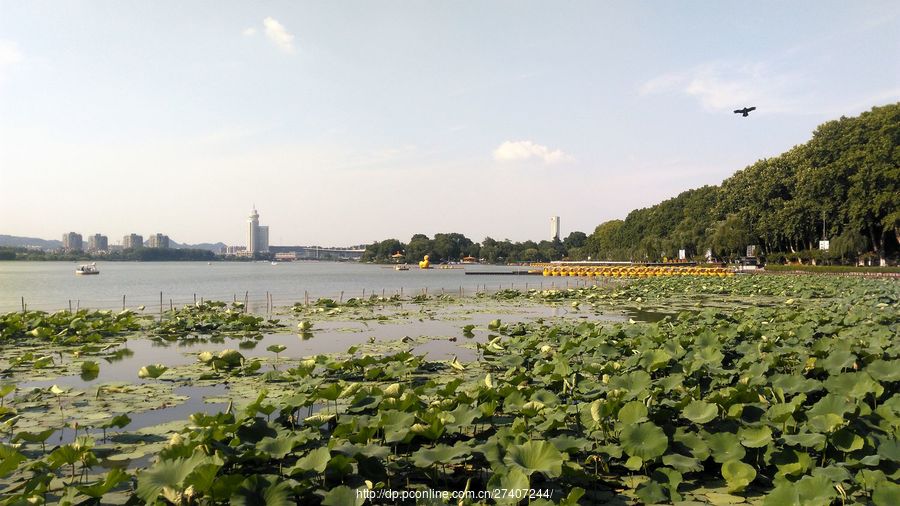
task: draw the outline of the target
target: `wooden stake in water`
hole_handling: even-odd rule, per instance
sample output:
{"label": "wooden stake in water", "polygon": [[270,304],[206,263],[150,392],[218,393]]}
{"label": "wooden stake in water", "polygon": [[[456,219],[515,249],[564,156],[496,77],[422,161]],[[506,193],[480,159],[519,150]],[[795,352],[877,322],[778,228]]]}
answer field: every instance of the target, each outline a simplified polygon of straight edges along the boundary
{"label": "wooden stake in water", "polygon": [[344,291],[341,291],[340,296],[339,304],[340,303],[342,303],[344,294]]}
{"label": "wooden stake in water", "polygon": [[25,307],[26,309],[24,298],[24,296],[22,296],[21,299],[22,312],[25,313],[26,311]]}
{"label": "wooden stake in water", "polygon": [[126,305],[126,297],[127,296],[123,295],[122,302],[122,309],[124,312]]}
{"label": "wooden stake in water", "polygon": [[72,306],[71,299],[69,299],[68,302],[69,313],[72,313]]}
{"label": "wooden stake in water", "polygon": [[244,312],[246,313],[248,312],[249,296],[249,291],[245,291],[244,308]]}
{"label": "wooden stake in water", "polygon": [[160,300],[159,311],[160,319],[161,319],[163,311],[163,293],[161,290],[160,295]]}

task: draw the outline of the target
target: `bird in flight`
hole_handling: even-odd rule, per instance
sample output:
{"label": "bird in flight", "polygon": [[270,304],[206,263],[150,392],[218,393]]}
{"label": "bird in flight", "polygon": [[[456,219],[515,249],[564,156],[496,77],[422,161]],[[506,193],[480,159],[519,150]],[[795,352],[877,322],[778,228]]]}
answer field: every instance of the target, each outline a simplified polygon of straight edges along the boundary
{"label": "bird in flight", "polygon": [[757,108],[754,106],[752,107],[746,107],[742,109],[733,110],[735,114],[742,114],[743,117],[748,117],[750,112],[755,110]]}

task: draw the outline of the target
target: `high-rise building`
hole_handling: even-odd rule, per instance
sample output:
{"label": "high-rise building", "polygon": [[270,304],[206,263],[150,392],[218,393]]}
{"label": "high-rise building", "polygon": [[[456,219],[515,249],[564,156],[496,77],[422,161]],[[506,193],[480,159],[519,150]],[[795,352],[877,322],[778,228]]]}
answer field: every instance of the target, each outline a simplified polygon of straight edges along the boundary
{"label": "high-rise building", "polygon": [[122,245],[123,249],[135,249],[143,247],[143,237],[140,235],[132,233],[123,237]]}
{"label": "high-rise building", "polygon": [[269,226],[259,226],[259,231],[257,243],[257,248],[260,252],[269,253]]}
{"label": "high-rise building", "polygon": [[551,241],[560,239],[560,216],[552,216],[550,219],[550,223]]}
{"label": "high-rise building", "polygon": [[107,236],[98,233],[92,235],[88,237],[88,251],[92,252],[109,251],[108,240]]}
{"label": "high-rise building", "polygon": [[259,226],[259,215],[254,206],[248,220],[249,228],[248,246],[247,251],[251,256],[257,253],[267,253],[269,250],[269,231],[268,226]]}
{"label": "high-rise building", "polygon": [[148,241],[148,245],[150,248],[165,249],[169,249],[169,236],[159,233],[157,233],[150,236]]}
{"label": "high-rise building", "polygon": [[63,235],[62,239],[63,245],[63,249],[70,251],[83,251],[83,243],[81,234],[70,232]]}

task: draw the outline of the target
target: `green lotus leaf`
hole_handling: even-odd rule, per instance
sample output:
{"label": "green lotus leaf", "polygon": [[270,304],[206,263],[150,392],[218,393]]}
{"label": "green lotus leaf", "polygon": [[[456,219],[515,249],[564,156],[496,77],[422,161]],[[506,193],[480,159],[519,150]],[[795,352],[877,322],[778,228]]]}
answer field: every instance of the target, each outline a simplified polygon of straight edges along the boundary
{"label": "green lotus leaf", "polygon": [[508,466],[520,468],[528,477],[535,472],[540,472],[551,478],[559,477],[562,472],[563,454],[551,443],[547,441],[528,441],[522,444],[508,446],[504,461]]}
{"label": "green lotus leaf", "polygon": [[214,458],[212,462],[198,465],[184,481],[185,489],[191,489],[196,494],[198,493],[203,494],[212,490],[219,478],[219,471],[221,470],[223,462]]}
{"label": "green lotus leaf", "polygon": [[322,505],[327,506],[361,506],[366,502],[365,495],[357,493],[357,490],[344,485],[340,485],[332,489],[326,493],[322,502]]}
{"label": "green lotus leaf", "polygon": [[256,449],[270,458],[277,459],[281,459],[291,452],[295,443],[295,439],[289,436],[280,436],[278,437],[265,437],[256,443]]}
{"label": "green lotus leaf", "polygon": [[875,486],[872,495],[872,501],[875,506],[895,506],[900,504],[900,484],[894,483],[887,481],[883,481]]}
{"label": "green lotus leaf", "polygon": [[830,440],[836,449],[845,452],[850,452],[862,449],[865,444],[864,439],[849,429],[845,428],[833,433]]}
{"label": "green lotus leaf", "polygon": [[101,425],[100,427],[105,429],[114,428],[123,428],[129,425],[132,421],[130,417],[126,414],[121,414],[115,416],[110,420]]}
{"label": "green lotus leaf", "polygon": [[635,495],[640,499],[643,504],[656,504],[666,502],[668,498],[662,485],[652,480],[647,480],[639,485],[635,491]]}
{"label": "green lotus leaf", "polygon": [[641,370],[637,370],[627,374],[619,376],[615,376],[610,379],[609,384],[610,388],[617,390],[622,392],[625,400],[641,397],[645,394],[652,384],[651,376],[646,372]]}
{"label": "green lotus leaf", "polygon": [[788,481],[784,481],[779,483],[776,487],[763,498],[762,506],[796,506],[801,504],[797,488],[794,483]]}
{"label": "green lotus leaf", "polygon": [[213,462],[211,458],[199,453],[195,453],[190,457],[159,461],[150,468],[139,473],[137,477],[138,481],[136,492],[137,496],[146,502],[151,503],[161,496],[175,497],[183,487],[184,480],[192,473],[197,466]]}
{"label": "green lotus leaf", "polygon": [[743,427],[737,432],[742,445],[748,448],[760,448],[769,444],[772,440],[772,431],[767,425],[754,428],[748,427]]}
{"label": "green lotus leaf", "polygon": [[321,447],[310,451],[309,453],[299,459],[291,470],[292,472],[301,471],[313,471],[317,473],[322,473],[326,470],[327,465],[331,458],[331,453],[327,447]]}
{"label": "green lotus leaf", "polygon": [[827,438],[824,434],[803,432],[798,434],[791,434],[781,435],[786,445],[791,446],[798,446],[820,450],[824,447]]}
{"label": "green lotus leaf", "polygon": [[12,383],[7,383],[0,385],[0,398],[6,397],[9,394],[16,390],[16,385]]}
{"label": "green lotus leaf", "polygon": [[289,483],[274,475],[260,475],[256,474],[246,478],[232,495],[228,498],[230,504],[238,506],[290,506],[297,503],[289,498],[291,490]]}
{"label": "green lotus leaf", "polygon": [[705,441],[697,433],[689,432],[685,432],[680,426],[676,431],[673,439],[688,448],[693,456],[698,460],[702,461],[709,457],[710,454],[709,447]]}
{"label": "green lotus leaf", "polygon": [[856,356],[848,350],[834,350],[829,352],[828,356],[823,360],[816,363],[821,365],[830,375],[838,375],[843,369],[851,369],[856,360]]}
{"label": "green lotus leaf", "polygon": [[885,389],[867,373],[863,371],[859,372],[850,372],[834,376],[830,376],[824,383],[826,388],[830,393],[853,399],[861,399],[870,394],[874,394],[879,397]]}
{"label": "green lotus leaf", "polygon": [[837,499],[838,494],[831,480],[823,476],[805,476],[795,483],[801,504],[808,504],[812,505],[819,504],[831,504],[833,500]]}
{"label": "green lotus leaf", "polygon": [[808,410],[806,414],[809,423],[813,425],[818,432],[831,432],[836,428],[843,425],[845,421],[845,413],[856,410],[856,406],[851,402],[844,398],[834,394],[827,394]]}
{"label": "green lotus leaf", "polygon": [[[530,477],[520,467],[509,467],[493,474],[488,482],[488,489],[523,490],[528,490],[530,487]],[[521,502],[521,497],[516,498],[514,494],[510,494],[503,496],[495,497],[497,504],[515,505]]]}
{"label": "green lotus leaf", "polygon": [[880,457],[887,460],[891,460],[895,462],[900,462],[900,442],[896,439],[883,439],[878,446],[877,453]]}
{"label": "green lotus leaf", "polygon": [[630,425],[642,422],[647,421],[648,410],[645,404],[639,401],[631,401],[622,406],[618,413],[619,422],[624,425]]}
{"label": "green lotus leaf", "polygon": [[421,468],[426,468],[436,464],[448,464],[470,455],[472,450],[469,446],[462,442],[459,442],[452,446],[439,444],[432,448],[422,448],[412,454],[412,457],[414,465]]}
{"label": "green lotus leaf", "polygon": [[672,359],[672,355],[663,349],[657,349],[644,352],[641,356],[639,363],[646,371],[651,372],[664,367]]}
{"label": "green lotus leaf", "polygon": [[275,344],[268,346],[266,349],[271,352],[277,354],[282,352],[288,348],[284,345],[280,344]]}
{"label": "green lotus leaf", "polygon": [[138,373],[138,378],[150,378],[155,379],[160,377],[164,373],[168,370],[168,367],[161,364],[157,364],[153,365],[148,365],[141,368]]}
{"label": "green lotus leaf", "polygon": [[667,454],[662,457],[662,461],[664,465],[669,466],[683,473],[702,471],[703,467],[698,459],[678,454]]}
{"label": "green lotus leaf", "polygon": [[872,362],[866,367],[865,372],[869,374],[872,378],[881,382],[893,382],[900,381],[900,359],[886,360],[879,359]]}
{"label": "green lotus leaf", "polygon": [[37,433],[33,433],[25,431],[20,432],[15,435],[12,440],[13,444],[19,441],[24,441],[28,443],[43,443],[57,430],[52,428]]}
{"label": "green lotus leaf", "polygon": [[76,487],[79,492],[87,496],[95,499],[99,499],[112,490],[121,484],[126,482],[130,479],[130,475],[121,469],[114,468],[109,471],[102,480],[91,485],[80,485]]}
{"label": "green lotus leaf", "polygon": [[728,492],[734,492],[741,491],[755,479],[757,474],[755,469],[751,466],[738,460],[730,460],[722,464],[721,470],[721,474],[728,484]]}
{"label": "green lotus leaf", "polygon": [[668,445],[668,439],[663,430],[651,422],[646,422],[635,425],[626,426],[622,431],[620,437],[621,445],[628,455],[640,457],[643,461],[649,461],[663,455]]}
{"label": "green lotus leaf", "polygon": [[717,406],[700,400],[694,400],[686,405],[682,412],[682,416],[695,423],[700,424],[704,424],[712,420],[717,416],[718,412]]}
{"label": "green lotus leaf", "polygon": [[737,435],[732,433],[724,432],[712,434],[703,437],[710,448],[713,459],[718,463],[724,463],[731,460],[739,460],[743,458],[746,452]]}
{"label": "green lotus leaf", "polygon": [[787,449],[778,452],[773,455],[772,462],[778,469],[776,476],[800,476],[807,472],[814,464],[808,453],[799,451]]}

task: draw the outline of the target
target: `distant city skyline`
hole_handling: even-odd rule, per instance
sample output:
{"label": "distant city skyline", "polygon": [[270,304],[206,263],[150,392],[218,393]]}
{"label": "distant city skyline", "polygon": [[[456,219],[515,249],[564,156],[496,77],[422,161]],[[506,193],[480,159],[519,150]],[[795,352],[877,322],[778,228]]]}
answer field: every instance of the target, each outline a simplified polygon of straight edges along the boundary
{"label": "distant city skyline", "polygon": [[[274,1],[261,4],[232,1],[167,5],[149,2],[23,2],[0,0],[0,216],[0,234],[56,239],[73,230],[107,235],[114,242],[136,230],[145,236],[162,231],[181,242],[247,245],[246,211],[253,202],[264,208],[271,244],[353,245],[392,237],[405,241],[416,233],[459,232],[473,239],[541,240],[547,236],[547,216],[561,215],[566,231],[591,232],[596,225],[702,185],[715,184],[758,159],[777,155],[806,140],[820,123],[900,100],[900,3],[889,1],[710,2],[685,4],[661,1],[556,3],[521,1],[391,3]],[[747,119],[730,112],[747,105],[758,107]]]}

